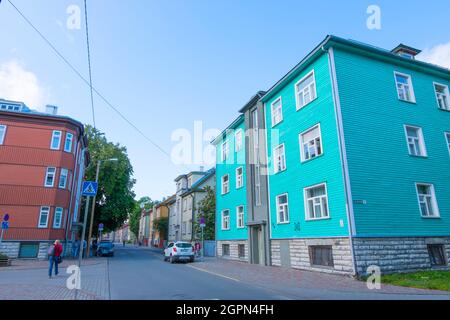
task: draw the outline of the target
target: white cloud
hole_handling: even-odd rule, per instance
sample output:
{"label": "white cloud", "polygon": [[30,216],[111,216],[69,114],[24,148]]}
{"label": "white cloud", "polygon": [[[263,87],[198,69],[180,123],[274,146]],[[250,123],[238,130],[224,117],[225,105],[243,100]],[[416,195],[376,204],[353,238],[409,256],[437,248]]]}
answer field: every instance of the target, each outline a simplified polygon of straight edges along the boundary
{"label": "white cloud", "polygon": [[0,98],[8,99],[23,102],[32,108],[37,108],[42,110],[45,103],[48,98],[48,93],[40,84],[36,75],[26,69],[21,63],[16,60],[13,60],[0,64]]}
{"label": "white cloud", "polygon": [[448,68],[450,69],[450,42],[449,42],[445,44],[440,44],[430,48],[425,49],[418,57],[418,59],[427,62]]}

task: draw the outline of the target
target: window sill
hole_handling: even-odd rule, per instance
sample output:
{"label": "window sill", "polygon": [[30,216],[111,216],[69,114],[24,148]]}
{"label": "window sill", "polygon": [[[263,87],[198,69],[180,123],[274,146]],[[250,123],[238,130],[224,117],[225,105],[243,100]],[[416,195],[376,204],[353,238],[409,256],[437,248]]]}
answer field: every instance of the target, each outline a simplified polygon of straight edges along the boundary
{"label": "window sill", "polygon": [[287,167],[286,169],[276,172],[274,172],[274,176],[275,175],[281,174],[287,171]]}
{"label": "window sill", "polygon": [[443,109],[439,107],[438,106],[438,110],[445,112],[450,112],[450,109]]}
{"label": "window sill", "polygon": [[289,225],[290,223],[290,221],[286,221],[288,222],[277,222],[277,225]]}
{"label": "window sill", "polygon": [[441,219],[441,217],[439,216],[421,216],[422,219],[428,219],[426,220],[431,219]]}
{"label": "window sill", "polygon": [[415,101],[411,101],[398,98],[399,101],[411,104],[417,105],[417,102]]}
{"label": "window sill", "polygon": [[296,111],[301,111],[299,110],[303,109],[311,104],[319,98],[317,97],[313,100],[312,100],[306,104],[300,107],[297,105],[296,106]]}
{"label": "window sill", "polygon": [[305,164],[317,159],[323,157],[324,155],[324,153],[323,153],[319,155],[314,157],[315,158],[313,158],[306,160],[301,160],[301,164]]}
{"label": "window sill", "polygon": [[284,120],[283,118],[282,120],[275,124],[272,124],[271,128],[273,129],[274,128],[281,124]]}
{"label": "window sill", "polygon": [[330,217],[325,217],[323,218],[317,218],[311,219],[311,218],[304,220],[307,222],[319,221],[324,220],[329,220],[332,218]]}
{"label": "window sill", "polygon": [[409,156],[413,158],[417,158],[428,159],[428,156],[426,155],[415,155],[409,154]]}

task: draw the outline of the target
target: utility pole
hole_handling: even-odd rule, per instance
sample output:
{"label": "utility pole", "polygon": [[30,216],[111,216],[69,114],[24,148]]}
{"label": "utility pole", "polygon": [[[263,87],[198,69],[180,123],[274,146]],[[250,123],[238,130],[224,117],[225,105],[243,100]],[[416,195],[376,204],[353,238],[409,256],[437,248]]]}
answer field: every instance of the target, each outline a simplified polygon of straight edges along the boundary
{"label": "utility pole", "polygon": [[[90,255],[90,246],[92,235],[93,226],[94,220],[95,208],[96,200],[96,196],[94,196],[93,199],[91,211],[90,223],[88,239],[87,246],[87,257],[91,256]],[[100,159],[97,163],[96,174],[95,182],[98,183],[99,177],[99,173],[101,162],[101,160]]]}

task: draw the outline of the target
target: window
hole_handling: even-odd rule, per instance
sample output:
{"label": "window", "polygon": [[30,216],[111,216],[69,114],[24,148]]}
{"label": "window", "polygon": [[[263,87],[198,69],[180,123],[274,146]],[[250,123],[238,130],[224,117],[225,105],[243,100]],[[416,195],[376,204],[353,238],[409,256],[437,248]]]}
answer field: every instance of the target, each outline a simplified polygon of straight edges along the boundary
{"label": "window", "polygon": [[228,141],[225,141],[222,145],[222,161],[224,162],[228,159],[230,150],[229,149],[229,145]]}
{"label": "window", "polygon": [[430,259],[430,262],[432,266],[446,266],[447,264],[447,260],[445,254],[445,249],[444,245],[440,244],[428,244],[427,247]]}
{"label": "window", "polygon": [[434,187],[432,184],[421,184],[417,183],[416,186],[419,204],[420,209],[422,217],[439,217],[439,212],[435,194]]}
{"label": "window", "polygon": [[222,177],[222,194],[226,194],[229,193],[229,175],[227,174]]}
{"label": "window", "polygon": [[282,98],[280,97],[271,104],[272,124],[272,128],[283,120],[282,107]]}
{"label": "window", "polygon": [[59,208],[59,207],[55,209],[54,220],[53,224],[53,228],[57,229],[61,228],[62,224],[63,216],[63,208]]}
{"label": "window", "polygon": [[243,206],[239,206],[236,208],[237,220],[237,228],[244,228],[244,208]]}
{"label": "window", "polygon": [[244,259],[245,257],[245,244],[238,244],[238,256],[240,259]]}
{"label": "window", "polygon": [[310,261],[311,265],[316,266],[334,267],[334,265],[332,253],[332,246],[310,246],[309,249]]}
{"label": "window", "polygon": [[61,139],[62,133],[61,131],[55,131],[57,130],[53,131],[51,143],[51,149],[54,150],[59,150],[60,148]]}
{"label": "window", "polygon": [[183,222],[182,225],[182,234],[186,234],[187,229],[187,225],[186,222]]}
{"label": "window", "polygon": [[183,201],[183,210],[184,212],[187,211],[187,198],[184,198]]}
{"label": "window", "polygon": [[61,168],[59,183],[59,188],[61,189],[65,189],[67,185],[69,171],[68,170],[63,168],[62,170]]}
{"label": "window", "polygon": [[442,85],[434,82],[434,86],[437,100],[438,106],[440,109],[450,111],[450,95],[449,90],[447,85]]}
{"label": "window", "polygon": [[314,158],[318,156],[322,155],[323,152],[321,134],[320,125],[317,125],[300,135],[300,139],[301,161],[303,162]]}
{"label": "window", "polygon": [[236,169],[236,188],[239,189],[243,187],[243,167],[240,167]]}
{"label": "window", "polygon": [[235,151],[238,152],[242,150],[243,144],[243,132],[240,128],[235,134]]}
{"label": "window", "polygon": [[408,75],[395,72],[395,79],[397,88],[398,96],[399,99],[405,101],[410,102],[414,102],[415,104],[415,97],[412,83],[411,76]]}
{"label": "window", "polygon": [[0,125],[0,144],[1,146],[4,142],[5,137],[6,133],[6,128],[8,128],[4,125]]}
{"label": "window", "polygon": [[41,207],[40,211],[39,222],[38,227],[41,228],[47,228],[48,224],[48,220],[50,211],[50,207]]}
{"label": "window", "polygon": [[311,220],[329,218],[329,214],[326,184],[321,184],[321,185],[310,187],[305,189],[305,205],[306,219]]}
{"label": "window", "polygon": [[296,96],[297,110],[302,108],[317,98],[315,78],[314,71],[313,71],[299,81],[295,86]]}
{"label": "window", "polygon": [[284,144],[277,146],[274,150],[274,170],[275,174],[280,172],[286,170],[286,163],[285,152],[285,148]]}
{"label": "window", "polygon": [[449,152],[450,154],[450,134],[448,131],[446,134],[445,132],[446,140]]}
{"label": "window", "polygon": [[288,194],[284,194],[276,197],[277,215],[277,221],[280,225],[281,224],[289,223],[289,217],[288,198]]}
{"label": "window", "polygon": [[222,212],[222,230],[229,230],[230,228],[230,214],[229,210],[225,210],[223,211]]}
{"label": "window", "polygon": [[67,152],[71,153],[72,152],[73,138],[73,134],[69,133],[66,133],[66,138],[64,146],[64,151]]}
{"label": "window", "polygon": [[424,139],[421,127],[405,126],[405,129],[407,141],[409,152],[410,155],[417,156],[426,156],[426,151]]}
{"label": "window", "polygon": [[230,245],[228,244],[222,244],[222,256],[229,257],[230,255]]}
{"label": "window", "polygon": [[54,185],[55,176],[56,172],[56,168],[52,167],[48,167],[46,172],[45,187],[53,187]]}

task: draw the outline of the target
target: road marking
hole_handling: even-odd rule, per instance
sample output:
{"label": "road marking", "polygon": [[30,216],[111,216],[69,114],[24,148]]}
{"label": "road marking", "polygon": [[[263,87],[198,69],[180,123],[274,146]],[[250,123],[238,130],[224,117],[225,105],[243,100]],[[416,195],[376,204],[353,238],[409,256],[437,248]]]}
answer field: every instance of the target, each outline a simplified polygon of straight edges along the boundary
{"label": "road marking", "polygon": [[233,278],[217,273],[204,269],[190,265],[188,265],[186,266],[197,270],[200,271],[207,273],[224,278],[237,282],[240,282],[240,280]]}

